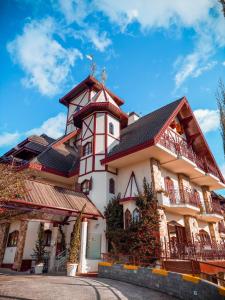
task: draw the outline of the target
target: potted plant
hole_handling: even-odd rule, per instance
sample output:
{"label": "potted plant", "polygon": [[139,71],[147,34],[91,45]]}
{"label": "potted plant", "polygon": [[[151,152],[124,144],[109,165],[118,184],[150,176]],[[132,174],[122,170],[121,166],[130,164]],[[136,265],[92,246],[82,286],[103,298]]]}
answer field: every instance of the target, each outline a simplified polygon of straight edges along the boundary
{"label": "potted plant", "polygon": [[36,242],[35,247],[33,251],[34,251],[34,256],[36,261],[35,262],[35,274],[41,274],[43,273],[44,261],[44,257],[47,252],[46,253],[44,242],[44,228],[42,222],[39,227],[38,238]]}
{"label": "potted plant", "polygon": [[81,240],[80,237],[81,223],[82,219],[82,215],[86,205],[84,205],[74,224],[72,233],[71,237],[69,253],[67,264],[67,276],[76,276],[77,269],[79,261],[80,245]]}

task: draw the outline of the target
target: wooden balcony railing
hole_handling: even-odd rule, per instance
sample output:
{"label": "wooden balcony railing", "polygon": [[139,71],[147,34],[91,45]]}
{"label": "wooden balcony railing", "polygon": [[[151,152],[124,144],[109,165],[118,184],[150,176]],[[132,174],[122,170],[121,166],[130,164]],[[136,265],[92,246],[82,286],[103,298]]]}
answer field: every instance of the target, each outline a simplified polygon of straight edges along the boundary
{"label": "wooden balcony railing", "polygon": [[225,226],[223,221],[221,221],[220,223],[219,221],[218,230],[219,228],[219,233],[225,233]]}
{"label": "wooden balcony railing", "polygon": [[222,211],[221,206],[219,201],[212,200],[211,205],[211,207],[210,208],[206,208],[206,213],[210,214],[214,214],[214,213],[222,215]]}
{"label": "wooden balcony railing", "polygon": [[199,207],[200,203],[198,195],[196,195],[194,191],[190,189],[186,188],[182,190],[180,189],[174,189],[168,192],[168,196],[170,200],[171,204],[180,204],[178,205],[185,204],[190,204],[194,206]]}
{"label": "wooden balcony railing", "polygon": [[172,137],[172,136],[169,132],[169,131],[164,133],[161,137],[159,141],[160,144],[172,152],[178,155],[183,156],[188,159],[195,163],[198,167],[204,171],[204,172],[209,173],[217,177],[217,178],[221,178],[220,177],[218,170],[210,163],[207,160],[200,157],[193,151],[192,147],[188,145],[188,144],[184,139],[176,137],[176,139]]}

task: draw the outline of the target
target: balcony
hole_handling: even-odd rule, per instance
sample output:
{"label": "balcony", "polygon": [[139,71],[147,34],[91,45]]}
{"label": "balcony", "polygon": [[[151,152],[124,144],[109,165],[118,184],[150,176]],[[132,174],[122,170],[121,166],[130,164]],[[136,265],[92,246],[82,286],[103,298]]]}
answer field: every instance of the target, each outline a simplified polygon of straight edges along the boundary
{"label": "balcony", "polygon": [[224,185],[221,181],[222,179],[217,169],[208,161],[204,158],[198,156],[183,138],[176,134],[176,137],[173,136],[174,132],[169,129],[161,137],[157,145],[160,148],[168,149],[167,150],[171,155],[171,159],[166,162],[162,163],[165,167],[172,170],[176,170],[177,173],[182,173],[186,174],[190,177],[193,182],[199,185],[207,185],[212,187],[212,189],[224,188]]}
{"label": "balcony", "polygon": [[183,215],[189,214],[194,215],[198,214],[200,211],[200,204],[199,200],[191,189],[186,189],[182,190],[184,191],[177,189],[170,192],[158,192],[157,195],[158,203],[168,211],[169,211]]}
{"label": "balcony", "polygon": [[221,208],[220,202],[212,200],[210,208],[205,208],[205,210],[199,214],[198,219],[208,222],[218,222],[224,219]]}

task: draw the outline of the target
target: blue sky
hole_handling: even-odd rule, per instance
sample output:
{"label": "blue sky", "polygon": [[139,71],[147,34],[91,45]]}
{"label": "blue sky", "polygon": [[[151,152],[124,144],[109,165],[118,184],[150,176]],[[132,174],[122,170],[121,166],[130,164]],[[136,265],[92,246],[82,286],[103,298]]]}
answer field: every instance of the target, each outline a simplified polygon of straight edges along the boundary
{"label": "blue sky", "polygon": [[89,62],[85,55],[93,54],[97,64],[97,79],[103,67],[107,69],[108,77],[106,85],[113,91],[125,100],[124,111],[135,111],[143,115],[182,96],[186,95],[199,121],[214,155],[220,167],[225,170],[223,151],[219,128],[219,121],[215,96],[219,78],[225,79],[225,20],[221,12],[221,8],[216,0],[191,0],[187,1],[171,0],[122,0],[118,1],[104,0],[81,1],[77,0],[51,0],[47,1],[37,0],[14,0],[0,2],[0,23],[1,27],[0,42],[1,75],[0,84],[0,155],[29,134],[40,134],[44,132],[56,138],[64,133],[66,109],[57,100],[89,74]]}

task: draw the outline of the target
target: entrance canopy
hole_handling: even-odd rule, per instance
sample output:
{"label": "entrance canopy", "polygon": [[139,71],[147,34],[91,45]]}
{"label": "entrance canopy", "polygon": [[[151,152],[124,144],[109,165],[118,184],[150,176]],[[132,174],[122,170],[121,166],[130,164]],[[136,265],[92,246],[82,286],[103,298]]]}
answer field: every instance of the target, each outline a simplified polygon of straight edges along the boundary
{"label": "entrance canopy", "polygon": [[25,180],[25,186],[27,191],[25,195],[22,200],[21,198],[14,199],[4,202],[3,208],[8,209],[6,208],[17,210],[37,210],[41,212],[51,213],[52,214],[69,216],[76,215],[81,211],[84,205],[86,205],[83,214],[87,218],[91,218],[102,217],[101,213],[98,210],[93,203],[89,200],[85,194],[64,188],[49,184],[41,182],[30,180]]}

